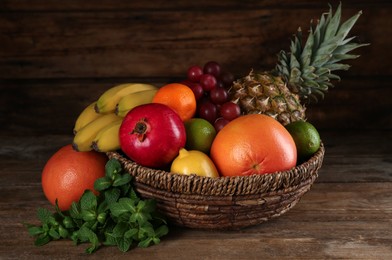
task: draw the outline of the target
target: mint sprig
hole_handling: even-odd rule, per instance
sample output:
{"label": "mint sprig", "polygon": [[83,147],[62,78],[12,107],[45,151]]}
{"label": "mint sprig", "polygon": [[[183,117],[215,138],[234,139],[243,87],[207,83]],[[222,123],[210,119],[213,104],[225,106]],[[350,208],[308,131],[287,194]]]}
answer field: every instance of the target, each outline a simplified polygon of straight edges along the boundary
{"label": "mint sprig", "polygon": [[90,243],[90,245],[86,250],[87,253],[93,253],[101,246],[117,246],[121,251],[125,252],[134,246],[143,247],[147,247],[160,242],[160,238],[168,233],[168,228],[165,220],[156,210],[155,200],[146,200],[139,197],[133,188],[132,183],[132,176],[128,173],[124,172],[121,165],[117,159],[111,159],[106,163],[105,170],[105,176],[95,181],[94,188],[99,191],[99,195],[95,195],[92,191],[86,190],[78,202],[73,202],[70,209],[66,211],[60,211],[56,203],[55,210],[53,213],[45,208],[39,208],[37,212],[37,217],[41,221],[41,225],[35,225],[27,224],[28,231],[30,235],[36,238],[35,245],[40,246],[44,245],[54,240],[65,239],[72,239],[76,245],[83,243]]}

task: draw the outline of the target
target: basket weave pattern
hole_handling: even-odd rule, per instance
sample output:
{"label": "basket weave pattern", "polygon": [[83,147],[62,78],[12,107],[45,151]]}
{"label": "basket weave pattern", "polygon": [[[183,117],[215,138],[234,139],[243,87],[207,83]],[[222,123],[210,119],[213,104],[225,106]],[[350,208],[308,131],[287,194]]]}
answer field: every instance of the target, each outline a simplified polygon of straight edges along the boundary
{"label": "basket weave pattern", "polygon": [[208,229],[237,229],[262,223],[270,219],[281,215],[291,209],[310,188],[316,179],[324,157],[324,146],[322,145],[314,156],[304,163],[292,169],[272,174],[245,176],[210,178],[193,175],[187,176],[149,168],[141,166],[116,152],[107,153],[108,157],[118,159],[125,169],[133,176],[136,190],[143,198],[151,198],[157,200],[157,207],[168,219],[170,223],[191,228]]}

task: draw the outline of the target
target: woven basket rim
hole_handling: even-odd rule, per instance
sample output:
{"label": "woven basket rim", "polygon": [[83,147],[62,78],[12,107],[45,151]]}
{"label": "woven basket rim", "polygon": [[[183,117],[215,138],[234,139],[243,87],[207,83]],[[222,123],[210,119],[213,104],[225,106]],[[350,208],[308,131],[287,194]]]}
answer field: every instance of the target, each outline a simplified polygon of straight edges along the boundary
{"label": "woven basket rim", "polygon": [[321,166],[324,156],[325,150],[322,141],[319,150],[307,161],[294,167],[290,170],[261,175],[257,175],[213,178],[194,175],[184,175],[146,167],[140,165],[117,152],[108,152],[107,157],[118,159],[123,166],[125,170],[135,177],[135,181],[154,188],[181,194],[187,194],[217,196],[240,195],[247,195],[274,192],[295,189],[303,183],[317,178],[318,171]]}

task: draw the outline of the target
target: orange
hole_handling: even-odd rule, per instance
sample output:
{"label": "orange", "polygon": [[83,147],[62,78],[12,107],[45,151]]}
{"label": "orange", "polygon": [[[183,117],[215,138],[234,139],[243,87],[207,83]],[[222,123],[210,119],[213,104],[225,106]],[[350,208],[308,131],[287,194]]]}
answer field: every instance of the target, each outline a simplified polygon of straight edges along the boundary
{"label": "orange", "polygon": [[257,114],[252,114],[241,116],[228,123],[217,135],[214,140],[211,149],[210,155],[218,170],[222,176],[245,176],[255,174],[264,174],[287,170],[295,166],[297,158],[297,153],[295,143],[289,132],[285,128],[282,124],[269,116]]}
{"label": "orange", "polygon": [[51,158],[46,163],[42,172],[42,179],[41,179],[43,191],[47,199],[54,205],[57,198],[59,208],[63,211],[69,209],[73,201],[77,202],[80,198],[86,189],[91,190],[96,194],[98,193],[94,190],[94,184],[95,180],[105,176],[105,165],[107,161],[107,157],[103,153],[99,153],[94,151],[84,152],[78,152],[73,149],[71,145],[66,145],[53,154]]}
{"label": "orange", "polygon": [[179,115],[183,122],[184,122],[190,119],[195,115],[196,109],[196,99],[192,90],[187,86],[182,84],[176,83],[171,83],[159,88],[152,101],[154,103],[160,103],[166,105],[175,111]]}

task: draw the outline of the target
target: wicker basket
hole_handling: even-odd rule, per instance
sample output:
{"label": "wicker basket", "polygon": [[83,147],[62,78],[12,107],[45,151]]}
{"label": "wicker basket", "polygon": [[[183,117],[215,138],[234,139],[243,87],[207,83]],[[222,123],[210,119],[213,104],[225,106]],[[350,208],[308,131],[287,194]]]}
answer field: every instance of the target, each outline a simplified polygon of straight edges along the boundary
{"label": "wicker basket", "polygon": [[108,157],[118,159],[127,171],[134,177],[135,188],[143,198],[154,198],[157,202],[157,207],[167,218],[170,223],[191,228],[204,229],[237,229],[258,224],[279,216],[291,209],[310,188],[317,177],[324,157],[325,148],[322,144],[320,148],[312,158],[290,170],[272,174],[235,177],[228,177],[210,178],[193,175],[189,176],[176,174],[144,167],[128,159],[116,152],[107,153]]}

